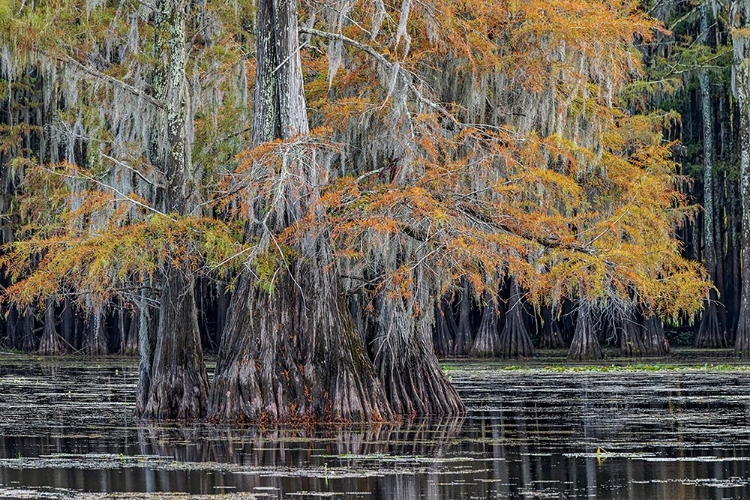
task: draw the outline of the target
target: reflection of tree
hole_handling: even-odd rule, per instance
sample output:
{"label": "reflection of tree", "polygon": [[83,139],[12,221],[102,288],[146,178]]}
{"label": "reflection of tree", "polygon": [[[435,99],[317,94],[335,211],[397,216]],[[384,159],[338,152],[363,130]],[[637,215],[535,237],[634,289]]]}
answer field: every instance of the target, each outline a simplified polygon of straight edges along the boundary
{"label": "reflection of tree", "polygon": [[[353,425],[316,427],[293,429],[286,428],[264,429],[255,427],[237,428],[203,426],[181,427],[154,426],[138,428],[139,450],[140,454],[172,457],[179,462],[214,464],[216,469],[237,472],[223,478],[240,491],[250,491],[257,487],[274,487],[285,493],[299,491],[381,491],[384,498],[417,498],[432,494],[442,496],[437,478],[448,466],[439,459],[446,458],[453,443],[460,433],[464,422],[463,417],[443,417],[430,419],[423,418],[360,426]],[[168,478],[161,471],[145,470],[147,489],[164,485]]]}

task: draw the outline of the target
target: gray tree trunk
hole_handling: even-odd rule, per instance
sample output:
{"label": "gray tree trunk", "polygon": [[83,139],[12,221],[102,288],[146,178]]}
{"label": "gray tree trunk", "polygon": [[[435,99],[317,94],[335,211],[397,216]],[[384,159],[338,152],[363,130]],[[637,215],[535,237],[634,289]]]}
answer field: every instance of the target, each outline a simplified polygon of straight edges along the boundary
{"label": "gray tree trunk", "polygon": [[730,21],[733,31],[734,58],[732,72],[732,86],[739,110],[740,183],[740,192],[742,212],[741,247],[741,294],[735,345],[737,355],[746,356],[750,355],[750,37],[746,34],[750,27],[750,0],[734,0],[730,10]]}
{"label": "gray tree trunk", "polygon": [[[710,76],[707,69],[701,68],[699,72],[699,80],[701,99],[701,111],[703,127],[703,154],[704,172],[703,179],[704,185],[703,216],[704,263],[714,284],[718,279],[717,266],[716,237],[714,226],[715,210],[714,196],[715,190],[715,172],[714,119],[714,112],[711,99]],[[726,335],[722,332],[718,314],[717,304],[718,298],[716,292],[712,288],[693,342],[695,347],[726,347]],[[699,42],[706,43],[709,27],[707,6],[704,1],[699,8],[700,12],[700,35]]]}
{"label": "gray tree trunk", "polygon": [[[161,292],[155,351],[141,349],[141,374],[138,387],[137,412],[142,418],[171,419],[191,419],[206,416],[208,381],[203,361],[194,291],[195,281],[191,270],[185,266],[176,268],[168,262],[160,278]],[[160,62],[154,74],[154,86],[157,99],[164,103],[164,111],[157,125],[155,149],[156,166],[165,174],[167,182],[163,195],[163,204],[166,212],[181,215],[189,215],[194,207],[194,196],[196,185],[191,158],[191,147],[187,129],[190,108],[186,71],[188,44],[187,21],[190,15],[190,2],[186,0],[158,0],[155,4],[154,20],[156,58]],[[154,342],[149,337],[140,341],[141,348]],[[149,336],[147,328],[140,331],[142,335]]]}

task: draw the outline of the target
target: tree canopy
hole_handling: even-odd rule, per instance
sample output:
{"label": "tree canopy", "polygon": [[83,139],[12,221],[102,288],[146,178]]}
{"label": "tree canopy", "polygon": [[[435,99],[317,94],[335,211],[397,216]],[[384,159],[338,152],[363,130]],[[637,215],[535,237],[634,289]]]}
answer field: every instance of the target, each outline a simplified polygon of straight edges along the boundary
{"label": "tree canopy", "polygon": [[[468,288],[479,301],[498,303],[506,280],[512,279],[515,300],[561,312],[562,303],[579,303],[625,317],[634,309],[677,322],[699,310],[712,285],[702,265],[686,257],[677,234],[696,214],[674,155],[679,146],[671,131],[682,122],[674,110],[654,107],[649,49],[673,33],[634,1],[431,1],[217,2],[42,1],[0,0],[0,94],[7,95],[0,152],[6,234],[0,258],[4,308],[48,308],[67,300],[89,317],[115,304],[137,317],[142,350],[161,349],[172,323],[159,323],[183,299],[197,325],[196,298],[167,297],[167,290],[196,288],[195,278],[218,284],[219,293],[233,292],[227,346],[220,351],[220,369],[232,349],[260,363],[268,346],[237,344],[257,331],[284,352],[298,349],[259,391],[299,391],[299,400],[289,410],[272,409],[272,419],[361,417],[355,405],[373,406],[369,419],[402,413],[459,411],[448,389],[443,404],[428,404],[426,394],[443,386],[431,343],[441,301]],[[377,392],[378,377],[388,403],[360,402],[347,409],[304,404],[314,363],[328,366],[330,352],[316,358],[306,350],[325,349],[314,340],[288,340],[318,335],[353,347],[342,363],[366,364],[372,375],[355,390]],[[426,381],[393,379],[414,345],[424,346],[409,363],[420,365]],[[271,402],[256,411],[239,404],[247,419],[267,418]],[[144,364],[159,369],[150,353]],[[332,396],[323,383],[320,398]]]}

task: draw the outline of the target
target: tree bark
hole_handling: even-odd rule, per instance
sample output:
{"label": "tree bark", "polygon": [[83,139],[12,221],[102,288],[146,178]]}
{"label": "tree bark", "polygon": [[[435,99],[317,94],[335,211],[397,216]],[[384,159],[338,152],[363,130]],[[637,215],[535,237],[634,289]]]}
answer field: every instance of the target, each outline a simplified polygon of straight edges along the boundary
{"label": "tree bark", "polygon": [[740,194],[742,210],[741,250],[741,295],[735,346],[736,355],[750,356],[750,38],[745,34],[750,27],[750,0],[733,0],[730,11],[730,21],[733,31],[734,55],[732,77],[732,87],[739,107],[740,186]]}
{"label": "tree bark", "polygon": [[39,348],[37,352],[42,355],[57,355],[64,352],[64,346],[61,339],[56,330],[55,323],[55,313],[54,300],[48,299],[45,306],[44,325],[42,336],[40,340]]}
{"label": "tree bark", "polygon": [[670,346],[665,334],[661,319],[657,316],[654,315],[643,318],[643,341],[645,349],[644,356],[665,356],[669,354]]}
{"label": "tree bark", "polygon": [[626,311],[622,313],[622,316],[614,319],[614,328],[618,337],[620,346],[621,354],[630,357],[641,357],[646,355],[647,348],[645,344],[645,331],[640,323],[634,307],[628,307]]}
{"label": "tree bark", "polygon": [[184,274],[176,269],[171,269],[163,278],[159,315],[158,332],[153,364],[152,375],[145,407],[140,414],[142,418],[153,419],[189,419],[205,417],[208,395],[208,380],[205,372],[198,328],[197,317],[195,313],[194,279],[191,273]]}
{"label": "tree bark", "polygon": [[499,336],[500,353],[503,358],[525,358],[534,356],[534,348],[532,344],[531,339],[525,325],[523,314],[523,307],[521,293],[515,278],[511,278],[509,305],[504,326]]}
{"label": "tree bark", "polygon": [[418,300],[416,291],[409,299],[386,292],[382,292],[376,301],[375,334],[373,340],[367,343],[369,352],[377,373],[382,383],[391,406],[398,415],[455,415],[463,413],[464,407],[458,394],[442,371],[432,347],[431,334],[434,317],[429,312],[415,318],[413,301]]}
{"label": "tree bark", "polygon": [[541,348],[550,349],[560,349],[565,347],[565,340],[557,321],[555,319],[552,306],[544,305],[541,308],[540,312],[542,324],[540,336],[540,344]]}
{"label": "tree bark", "polygon": [[[189,267],[176,265],[167,260],[159,278],[161,282],[159,317],[154,352],[145,347],[153,342],[145,329],[140,330],[145,337],[139,342],[141,349],[141,381],[139,389],[137,412],[144,419],[189,419],[205,417],[206,411],[208,386],[200,340],[195,297],[195,280]],[[154,13],[156,38],[155,49],[159,65],[153,77],[158,100],[164,102],[162,135],[158,141],[156,154],[157,166],[164,172],[167,183],[162,196],[166,212],[185,216],[193,211],[196,181],[191,158],[191,145],[187,126],[190,110],[186,71],[188,44],[187,24],[190,14],[190,2],[186,0],[157,0]]]}
{"label": "tree bark", "polygon": [[453,314],[452,308],[449,300],[444,298],[436,302],[435,309],[435,325],[433,337],[433,344],[435,353],[439,356],[446,356],[453,352],[454,339],[457,328]]}
{"label": "tree bark", "polygon": [[[716,238],[714,224],[715,212],[716,208],[714,203],[715,185],[715,177],[714,116],[710,85],[710,77],[707,69],[701,68],[699,72],[699,80],[701,100],[701,105],[704,173],[703,178],[704,189],[703,198],[703,224],[704,262],[713,283],[718,283]],[[712,288],[693,342],[694,347],[726,347],[726,334],[722,330],[719,318],[717,303],[718,298],[716,291]],[[700,27],[702,42],[706,41],[709,28],[707,5],[703,1],[699,7],[700,13]]]}
{"label": "tree bark", "polygon": [[462,278],[458,306],[458,318],[453,351],[453,355],[465,355],[469,353],[474,341],[471,320],[471,295],[467,278]]}
{"label": "tree bark", "polygon": [[594,327],[594,319],[592,307],[587,300],[583,298],[578,298],[578,314],[576,323],[574,336],[569,349],[568,358],[579,361],[584,360],[597,360],[602,359],[603,355]]}
{"label": "tree bark", "polygon": [[[222,421],[291,422],[300,421],[379,420],[392,418],[392,412],[360,337],[354,330],[352,318],[340,295],[331,248],[326,231],[319,231],[293,247],[294,258],[268,246],[275,235],[317,208],[320,181],[312,153],[302,151],[294,161],[284,157],[282,168],[287,175],[277,182],[295,182],[293,186],[282,183],[280,189],[294,191],[294,196],[275,197],[265,194],[255,201],[256,222],[248,229],[248,238],[257,238],[261,249],[276,256],[281,266],[270,284],[247,270],[243,271],[229,306],[227,328],[222,337],[211,399],[211,418]],[[297,5],[294,0],[259,0],[257,13],[255,106],[253,125],[253,147],[278,139],[288,140],[308,133],[298,36]],[[258,175],[265,175],[263,166],[258,164]]]}
{"label": "tree bark", "polygon": [[495,298],[488,293],[484,295],[486,304],[483,310],[481,322],[472,346],[470,351],[470,355],[476,357],[494,357],[499,355],[501,351],[500,342],[498,331],[498,306]]}

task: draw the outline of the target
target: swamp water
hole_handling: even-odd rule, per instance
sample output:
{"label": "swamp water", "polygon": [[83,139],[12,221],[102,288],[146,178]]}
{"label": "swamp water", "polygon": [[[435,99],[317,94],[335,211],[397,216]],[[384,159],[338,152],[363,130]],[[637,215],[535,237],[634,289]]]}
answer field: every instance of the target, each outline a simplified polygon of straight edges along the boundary
{"label": "swamp water", "polygon": [[222,498],[309,498],[322,497],[380,499],[457,498],[618,498],[638,499],[750,498],[750,370],[743,370],[563,371],[549,369],[507,370],[498,364],[452,363],[447,370],[469,409],[465,418],[420,420],[366,427],[330,426],[304,430],[267,430],[199,425],[187,427],[138,425],[132,418],[136,377],[135,359],[86,360],[79,358],[48,359],[0,354],[0,498],[192,498],[218,494]]}

